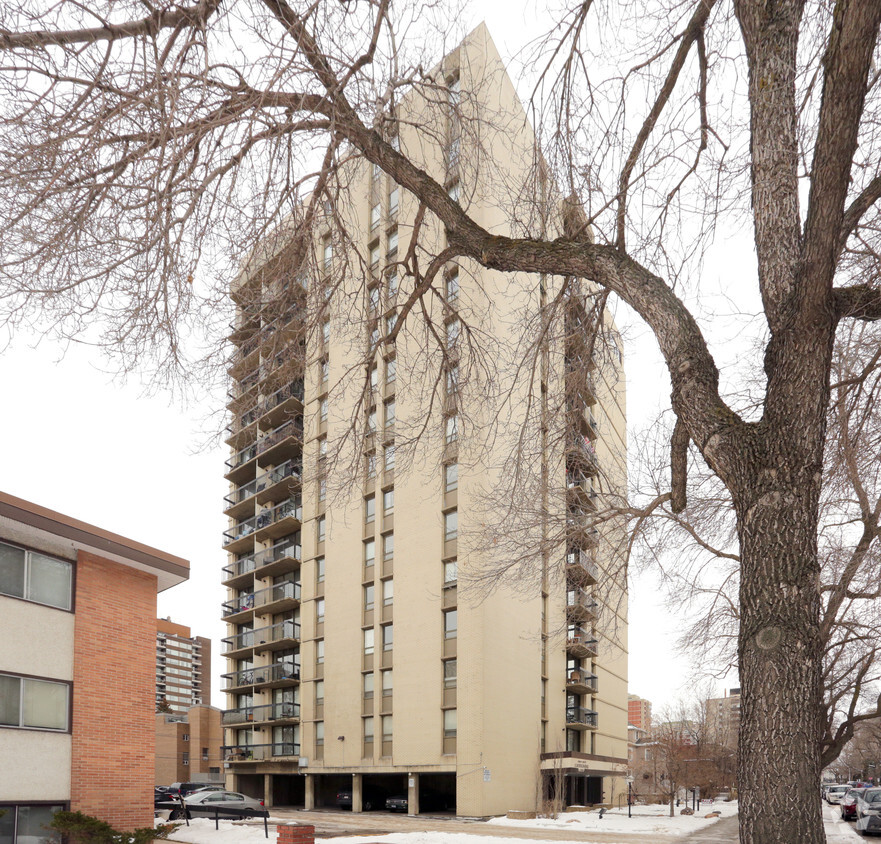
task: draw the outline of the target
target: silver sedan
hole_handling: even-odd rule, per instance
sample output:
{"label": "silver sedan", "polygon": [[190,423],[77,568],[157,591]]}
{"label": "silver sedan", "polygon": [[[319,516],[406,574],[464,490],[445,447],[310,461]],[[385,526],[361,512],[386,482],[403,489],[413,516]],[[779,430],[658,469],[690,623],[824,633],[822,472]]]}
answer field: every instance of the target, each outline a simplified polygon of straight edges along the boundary
{"label": "silver sedan", "polygon": [[[188,817],[232,818],[237,819],[259,817],[267,817],[269,813],[264,807],[263,802],[240,793],[225,791],[206,791],[189,794],[183,801]],[[179,801],[164,801],[156,805],[157,809],[169,810],[168,820],[177,820],[184,817],[184,810]]]}

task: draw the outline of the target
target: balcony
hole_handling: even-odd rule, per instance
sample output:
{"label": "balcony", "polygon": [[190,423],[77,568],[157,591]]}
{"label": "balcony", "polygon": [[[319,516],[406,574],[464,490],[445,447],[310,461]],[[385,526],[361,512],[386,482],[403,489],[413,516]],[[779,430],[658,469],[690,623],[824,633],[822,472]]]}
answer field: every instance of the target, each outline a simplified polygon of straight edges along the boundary
{"label": "balcony", "polygon": [[221,639],[223,647],[222,655],[228,658],[240,658],[244,656],[252,656],[255,642],[255,636],[258,631],[252,630],[248,630],[235,635]]}
{"label": "balcony", "polygon": [[584,551],[580,549],[570,549],[566,556],[567,575],[582,586],[597,584],[598,578],[598,570],[597,565],[594,559]]}
{"label": "balcony", "polygon": [[223,548],[231,553],[239,553],[253,548],[253,535],[257,528],[257,521],[259,517],[253,517],[238,522],[232,527],[223,533]]}
{"label": "balcony", "polygon": [[567,463],[570,467],[570,474],[580,474],[586,476],[595,475],[599,468],[598,458],[593,444],[590,438],[581,433],[572,433],[567,438]]}
{"label": "balcony", "polygon": [[586,591],[581,588],[576,586],[571,586],[567,591],[567,614],[569,619],[575,621],[592,621],[596,619],[597,615],[597,603]]}
{"label": "balcony", "polygon": [[254,649],[255,653],[285,649],[295,647],[300,641],[300,624],[287,620],[254,631],[255,636]]}
{"label": "balcony", "polygon": [[597,656],[597,650],[598,642],[589,631],[581,627],[575,626],[570,626],[567,635],[566,650],[569,655],[579,659]]}
{"label": "balcony", "polygon": [[222,604],[223,619],[232,623],[240,623],[253,617],[257,610],[260,614],[281,612],[294,608],[300,604],[301,590],[300,582],[284,582],[226,602]]}
{"label": "balcony", "polygon": [[254,477],[256,470],[257,444],[251,443],[233,455],[230,459],[226,461],[227,470],[225,477],[234,484],[239,485],[246,483],[249,479]]}
{"label": "balcony", "polygon": [[277,464],[301,454],[303,441],[303,423],[302,416],[298,416],[285,422],[257,441],[257,452],[261,457],[261,462]]}
{"label": "balcony", "polygon": [[262,511],[256,518],[255,528],[257,541],[263,542],[290,534],[300,527],[302,515],[301,497],[297,495],[270,509]]}
{"label": "balcony", "polygon": [[224,498],[225,514],[235,519],[253,512],[253,498],[257,495],[257,503],[262,504],[268,501],[275,501],[288,496],[296,481],[301,478],[302,463],[298,460],[289,460],[260,475],[248,483],[234,490]]}
{"label": "balcony", "polygon": [[302,380],[296,380],[282,387],[263,399],[258,406],[258,413],[261,418],[261,425],[277,426],[289,419],[295,414],[301,414],[303,409],[304,388]]}
{"label": "balcony", "polygon": [[267,744],[222,746],[221,750],[223,762],[257,762],[277,758],[300,757],[300,744],[290,742],[276,742]]}
{"label": "balcony", "polygon": [[241,380],[234,382],[227,395],[227,406],[234,412],[241,412],[244,407],[255,404],[257,396],[257,388],[259,381],[259,371],[250,374]]}
{"label": "balcony", "polygon": [[227,726],[233,726],[250,723],[255,724],[273,722],[295,722],[300,720],[300,704],[292,702],[280,702],[259,706],[248,706],[224,711],[222,715],[222,725]]}
{"label": "balcony", "polygon": [[596,675],[583,669],[571,669],[568,673],[566,680],[566,690],[568,694],[580,695],[587,694],[595,694],[598,689],[598,679]]}
{"label": "balcony", "polygon": [[258,414],[256,406],[235,415],[231,422],[226,428],[226,444],[235,450],[240,450],[256,439],[256,422]]}
{"label": "balcony", "polygon": [[585,730],[596,730],[598,727],[598,716],[596,711],[577,706],[567,706],[566,711],[566,726],[568,729]]}
{"label": "balcony", "polygon": [[594,490],[591,478],[580,470],[576,469],[567,473],[567,492],[570,502],[576,503],[584,510],[591,512],[595,512],[597,508],[597,494]]}
{"label": "balcony", "polygon": [[299,537],[299,531],[269,547],[258,552],[254,556],[255,571],[260,578],[282,574],[296,570],[300,566],[301,548]]}
{"label": "balcony", "polygon": [[221,678],[225,681],[222,690],[225,692],[236,691],[246,689],[255,685],[255,673],[258,669],[251,668],[222,674]]}
{"label": "balcony", "polygon": [[223,585],[231,588],[238,589],[253,584],[253,573],[256,567],[255,558],[255,554],[251,554],[238,560],[233,563],[223,567],[224,578]]}
{"label": "balcony", "polygon": [[254,686],[259,689],[268,689],[299,685],[299,665],[286,661],[285,663],[275,663],[254,670]]}

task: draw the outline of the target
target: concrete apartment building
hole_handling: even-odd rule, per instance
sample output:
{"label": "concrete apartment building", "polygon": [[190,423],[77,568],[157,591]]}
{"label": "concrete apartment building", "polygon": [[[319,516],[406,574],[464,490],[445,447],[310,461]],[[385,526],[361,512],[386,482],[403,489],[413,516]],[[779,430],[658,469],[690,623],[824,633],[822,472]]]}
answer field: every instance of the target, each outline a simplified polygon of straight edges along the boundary
{"label": "concrete apartment building", "polygon": [[172,712],[183,713],[193,706],[211,703],[211,639],[199,636],[193,637],[189,627],[172,622],[170,618],[156,620],[156,702],[158,707],[163,701]]}
{"label": "concrete apartment building", "polygon": [[222,758],[223,730],[221,722],[221,709],[208,705],[195,705],[181,713],[156,713],[155,785],[170,785],[175,782],[197,781],[223,783],[223,763]]}
{"label": "concrete apartment building", "polygon": [[3,642],[0,663],[0,809],[7,810],[0,820],[0,840],[13,844],[45,838],[43,827],[55,810],[67,808],[93,815],[123,830],[153,825],[156,593],[188,579],[188,561],[7,494],[0,492],[0,627]]}
{"label": "concrete apartment building", "polygon": [[634,695],[628,695],[628,723],[642,731],[650,732],[651,728],[651,702]]}
{"label": "concrete apartment building", "polygon": [[[567,804],[611,802],[624,790],[627,761],[627,616],[625,584],[615,554],[623,535],[615,527],[594,528],[590,516],[603,502],[626,495],[624,386],[618,333],[607,319],[594,358],[588,352],[591,282],[548,278],[490,272],[464,261],[446,266],[432,314],[438,333],[434,341],[413,327],[388,340],[409,283],[397,265],[412,234],[417,204],[378,170],[360,162],[345,172],[346,195],[333,209],[348,231],[345,243],[329,214],[315,233],[316,261],[285,271],[283,250],[243,273],[231,293],[238,307],[232,340],[227,516],[224,619],[227,693],[225,761],[228,785],[277,805],[334,806],[337,792],[350,791],[353,811],[383,806],[385,796],[407,794],[409,813],[444,809],[476,817],[536,807],[548,792],[562,788]],[[479,26],[437,71],[438,102],[405,97],[397,144],[427,168],[490,231],[510,233],[514,200],[500,194],[505,184],[525,183],[535,139],[485,26]],[[539,312],[554,303],[565,311],[565,327],[543,344],[533,381],[509,362]],[[539,166],[538,199],[550,229],[564,235],[578,228],[578,210],[554,197],[546,172]],[[503,559],[521,563],[517,581],[500,576],[492,591],[479,588],[479,577]],[[493,348],[489,384],[472,360],[469,342],[478,333]],[[458,113],[483,108],[493,113],[478,141]],[[420,236],[427,251],[441,251],[444,234],[427,220]]]}
{"label": "concrete apartment building", "polygon": [[740,721],[740,688],[736,687],[726,691],[722,698],[707,699],[706,704],[706,714],[707,734],[710,740],[731,749],[737,749]]}

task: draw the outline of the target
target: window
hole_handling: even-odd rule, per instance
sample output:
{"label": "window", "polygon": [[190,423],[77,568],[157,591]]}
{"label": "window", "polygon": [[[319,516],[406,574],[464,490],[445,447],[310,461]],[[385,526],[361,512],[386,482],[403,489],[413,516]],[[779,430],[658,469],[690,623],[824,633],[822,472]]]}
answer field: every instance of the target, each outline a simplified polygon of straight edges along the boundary
{"label": "window", "polygon": [[316,582],[320,583],[324,582],[325,578],[325,557],[317,557],[316,560]]}
{"label": "window", "polygon": [[393,300],[397,295],[399,283],[397,269],[394,268],[388,272],[386,276],[387,294],[389,300]]}
{"label": "window", "polygon": [[321,598],[316,601],[316,622],[320,624],[324,622],[325,614],[325,598]]}
{"label": "window", "polygon": [[453,510],[444,514],[444,541],[450,541],[457,538],[457,510]]}
{"label": "window", "polygon": [[189,737],[190,738],[188,733],[183,733],[181,739],[182,737],[182,741],[189,741]]}
{"label": "window", "polygon": [[454,269],[450,274],[446,276],[445,283],[445,288],[446,300],[448,304],[452,304],[457,300],[459,292],[459,280],[458,269]]}
{"label": "window", "polygon": [[370,495],[365,498],[365,523],[373,523],[375,519],[375,495]]}
{"label": "window", "polygon": [[457,560],[445,561],[443,565],[444,569],[444,584],[447,585],[453,584],[457,582]]}
{"label": "window", "polygon": [[389,260],[393,260],[397,257],[398,241],[398,232],[396,228],[387,234],[387,257]]}
{"label": "window", "polygon": [[374,695],[374,675],[371,671],[363,675],[363,695],[364,699],[372,699]]}
{"label": "window", "polygon": [[[374,718],[371,716],[363,719],[364,741],[366,743],[372,743],[374,740]],[[372,674],[364,676],[370,676],[372,679]],[[371,698],[372,696],[372,690],[371,692]]]}
{"label": "window", "polygon": [[202,748],[202,753],[201,755],[202,761],[208,761],[209,759],[209,748],[205,747]]}
{"label": "window", "polygon": [[316,527],[317,533],[317,542],[321,543],[325,541],[326,533],[326,518],[323,516],[317,519]]}
{"label": "window", "polygon": [[456,463],[445,464],[444,471],[445,493],[457,489],[458,484],[458,464]]}
{"label": "window", "polygon": [[382,681],[382,696],[385,697],[391,696],[393,691],[393,680],[392,669],[381,671]]}
{"label": "window", "polygon": [[392,715],[384,715],[382,718],[382,738],[384,742],[391,742],[393,733]]}
{"label": "window", "polygon": [[371,367],[369,375],[370,377],[370,386],[372,392],[378,389],[378,369],[376,365]]}
{"label": "window", "polygon": [[455,181],[448,187],[447,191],[448,195],[454,202],[458,203],[460,198],[460,185],[458,181]]}
{"label": "window", "polygon": [[385,403],[384,408],[384,423],[387,428],[395,424],[396,416],[396,404],[394,400],[392,400]]}
{"label": "window", "polygon": [[391,606],[393,603],[394,588],[393,590],[393,580],[389,579],[382,582],[382,586],[383,606]]}
{"label": "window", "polygon": [[64,731],[68,730],[69,685],[65,683],[19,677],[14,675],[0,674],[0,725],[4,726]]}
{"label": "window", "polygon": [[449,610],[444,612],[444,639],[457,638],[457,610]]}
{"label": "window", "polygon": [[326,358],[321,361],[320,366],[320,379],[323,384],[326,384],[329,378],[329,362]]}
{"label": "window", "polygon": [[363,629],[363,651],[365,655],[371,655],[374,653],[375,643],[375,632],[373,628]]}
{"label": "window", "polygon": [[319,418],[322,423],[326,422],[328,418],[328,402],[327,398],[321,398],[319,405]]}
{"label": "window", "polygon": [[322,705],[324,702],[324,680],[317,680],[314,685],[315,701],[316,705]]}
{"label": "window", "polygon": [[379,262],[380,253],[378,241],[369,247],[369,258],[370,268],[374,269],[378,266]]}
{"label": "window", "polygon": [[379,225],[381,217],[381,207],[380,203],[376,203],[371,207],[370,216],[370,230],[372,231],[376,229]]}
{"label": "window", "polygon": [[386,361],[386,384],[391,384],[395,382],[396,378],[396,359],[392,358]]}
{"label": "window", "polygon": [[394,511],[394,489],[390,489],[383,492],[383,512],[384,516],[391,515]]}
{"label": "window", "polygon": [[372,179],[375,183],[379,181],[382,175],[382,170],[379,164],[374,163],[372,167]]}
{"label": "window", "polygon": [[446,425],[445,438],[447,444],[458,441],[458,417],[455,413],[454,415],[448,416],[446,420]]}
{"label": "window", "polygon": [[322,341],[325,345],[329,343],[330,335],[330,323],[328,319],[322,323]]}
{"label": "window", "polygon": [[316,746],[323,746],[325,734],[323,721],[315,721],[315,740]]}
{"label": "window", "polygon": [[364,607],[365,611],[372,611],[374,608],[374,601],[375,589],[373,584],[364,585]]}
{"label": "window", "polygon": [[455,346],[459,339],[461,326],[458,319],[454,319],[447,323],[445,328],[446,334],[447,345],[451,348]]}
{"label": "window", "polygon": [[364,543],[364,562],[366,567],[374,566],[375,560],[375,540],[370,540]]}
{"label": "window", "polygon": [[327,487],[327,481],[326,477],[321,477],[318,481],[318,501],[323,503],[326,499]]}
{"label": "window", "polygon": [[72,563],[4,543],[0,543],[0,593],[67,610],[71,608]]}
{"label": "window", "polygon": [[390,651],[393,647],[393,624],[386,624],[381,627],[382,635],[382,647],[383,651]]}
{"label": "window", "polygon": [[448,154],[448,166],[453,169],[457,164],[459,160],[460,144],[460,137],[453,137],[450,142]]}
{"label": "window", "polygon": [[384,461],[385,471],[388,472],[393,471],[395,466],[395,449],[394,445],[390,445],[385,448],[384,457]]}
{"label": "window", "polygon": [[327,437],[321,437],[318,442],[318,453],[319,459],[325,459],[327,456]]}
{"label": "window", "polygon": [[374,322],[370,332],[370,341],[371,347],[375,347],[379,341],[379,327],[378,322]]}
{"label": "window", "polygon": [[393,558],[394,552],[394,533],[384,534],[382,538],[383,556],[383,560],[389,560]]}
{"label": "window", "polygon": [[394,330],[396,326],[397,322],[397,314],[393,312],[386,317],[386,336],[390,335]]}
{"label": "window", "polygon": [[457,685],[457,660],[454,659],[443,662],[443,666],[444,688],[455,688]]}
{"label": "window", "polygon": [[366,476],[373,479],[376,475],[377,465],[377,457],[375,452],[370,452],[365,456],[366,464]]}
{"label": "window", "polygon": [[393,218],[397,215],[399,206],[399,190],[397,185],[393,185],[390,190],[388,200],[389,216]]}
{"label": "window", "polygon": [[325,271],[329,270],[331,266],[333,254],[333,246],[332,242],[329,238],[324,240],[323,251],[323,266]]}
{"label": "window", "polygon": [[51,844],[59,844],[62,838],[59,834],[47,829],[56,812],[64,811],[64,805],[20,805],[2,805],[4,812],[0,818],[0,844],[38,844],[38,842],[51,842]]}
{"label": "window", "polygon": [[448,709],[443,712],[444,732],[444,738],[452,738],[456,737],[457,727],[457,709]]}
{"label": "window", "polygon": [[324,660],[325,651],[324,644],[325,644],[323,639],[317,639],[316,642],[316,664],[323,664]]}
{"label": "window", "polygon": [[368,434],[377,432],[377,417],[376,410],[374,409],[369,412],[367,416],[366,427]]}
{"label": "window", "polygon": [[189,752],[187,751],[183,751],[182,754],[182,763],[185,767],[189,765]]}

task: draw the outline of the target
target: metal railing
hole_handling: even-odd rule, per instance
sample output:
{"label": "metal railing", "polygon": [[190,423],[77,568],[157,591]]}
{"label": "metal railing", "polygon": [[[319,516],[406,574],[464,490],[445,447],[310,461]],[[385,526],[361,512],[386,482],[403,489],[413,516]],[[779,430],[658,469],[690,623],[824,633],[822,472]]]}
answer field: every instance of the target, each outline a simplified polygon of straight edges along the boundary
{"label": "metal railing", "polygon": [[584,669],[579,668],[577,669],[570,669],[567,673],[567,685],[580,685],[588,688],[593,692],[598,691],[598,676]]}
{"label": "metal railing", "polygon": [[299,600],[301,596],[301,586],[300,582],[287,581],[249,594],[222,604],[223,617],[264,606],[279,601],[287,599]]}
{"label": "metal railing", "polygon": [[595,657],[597,653],[598,640],[593,637],[588,631],[581,627],[576,626],[569,628],[567,635],[567,648],[578,649],[589,653]]}
{"label": "metal railing", "polygon": [[578,587],[572,587],[567,590],[567,608],[578,609],[583,609],[592,617],[596,616],[598,604],[591,596],[582,589]]}
{"label": "metal railing", "polygon": [[282,404],[290,398],[294,398],[302,402],[304,397],[304,385],[302,380],[298,380],[288,384],[277,390],[262,400],[257,407],[260,415],[267,413]]}
{"label": "metal railing", "polygon": [[598,715],[596,711],[584,707],[574,706],[567,706],[566,711],[566,724],[581,724],[590,727],[596,728],[598,725]]}
{"label": "metal railing", "polygon": [[234,651],[289,639],[296,640],[300,639],[300,625],[290,620],[286,620],[276,624],[254,630],[248,630],[233,636],[222,638],[222,643],[227,646],[227,651]]}
{"label": "metal railing", "polygon": [[243,745],[221,746],[222,760],[226,762],[245,761],[260,761],[276,757],[300,756],[300,743],[286,742],[274,742],[274,743],[254,745]]}
{"label": "metal railing", "polygon": [[581,569],[589,575],[594,580],[598,580],[598,571],[596,563],[587,553],[580,549],[574,549],[567,552],[566,559],[567,566]]}
{"label": "metal railing", "polygon": [[252,443],[233,455],[225,464],[229,470],[233,470],[255,458],[257,455],[257,445]]}
{"label": "metal railing", "polygon": [[255,553],[254,558],[255,568],[258,569],[277,561],[288,557],[299,560],[301,556],[301,546],[299,538],[299,531],[292,538],[286,537],[268,548],[262,550]]}
{"label": "metal railing", "polygon": [[247,484],[236,489],[228,495],[224,497],[224,501],[227,506],[233,506],[244,501],[267,488],[290,477],[300,478],[302,473],[302,461],[294,459],[290,459],[259,476]]}
{"label": "metal railing", "polygon": [[301,417],[297,417],[286,422],[269,433],[258,441],[257,446],[258,453],[262,453],[286,439],[290,437],[295,437],[302,440],[303,434],[303,422]]}
{"label": "metal railing", "polygon": [[299,666],[292,663],[274,663],[267,666],[263,666],[222,674],[221,677],[228,682],[224,687],[224,691],[233,688],[271,683],[281,680],[299,680]]}
{"label": "metal railing", "polygon": [[247,706],[222,712],[222,724],[226,726],[257,722],[262,722],[286,719],[298,719],[300,715],[300,704],[292,702],[278,702],[266,705],[253,706]]}

